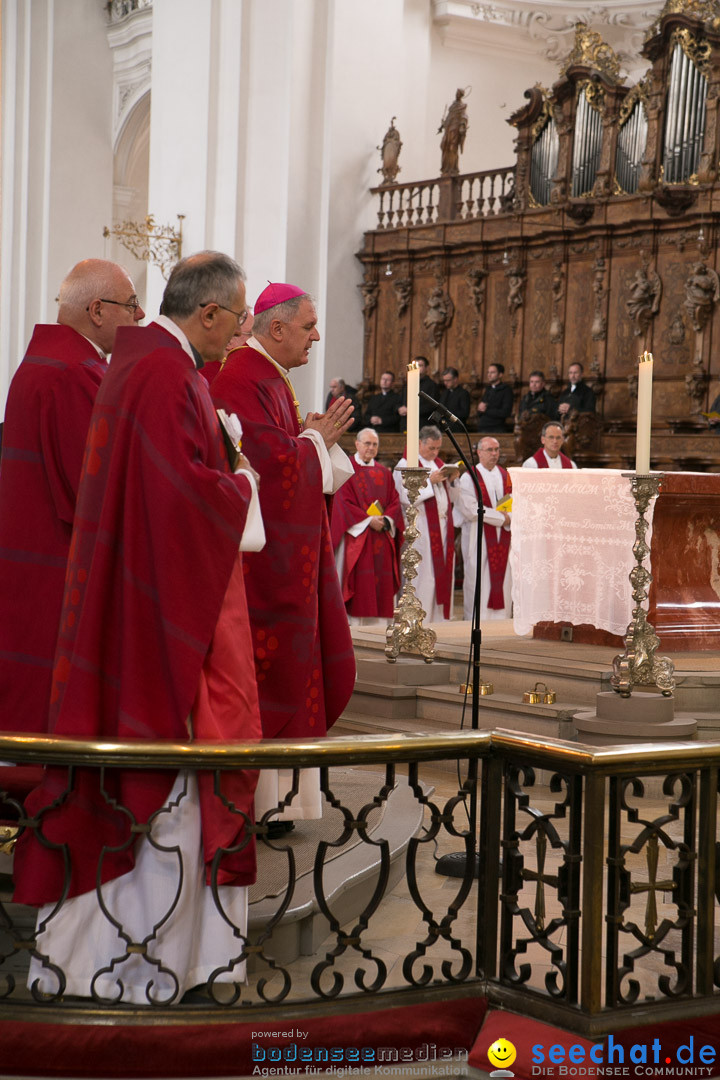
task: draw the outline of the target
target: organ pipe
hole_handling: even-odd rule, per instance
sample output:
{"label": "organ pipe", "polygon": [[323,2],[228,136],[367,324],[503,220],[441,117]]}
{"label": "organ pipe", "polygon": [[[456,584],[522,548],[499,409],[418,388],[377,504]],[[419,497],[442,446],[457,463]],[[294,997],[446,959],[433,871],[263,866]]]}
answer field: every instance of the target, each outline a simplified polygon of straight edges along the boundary
{"label": "organ pipe", "polygon": [[666,109],[663,166],[663,175],[666,183],[687,183],[697,170],[704,138],[707,88],[707,78],[700,68],[687,53],[681,42],[677,41],[674,46],[671,63],[670,83],[666,100]]}

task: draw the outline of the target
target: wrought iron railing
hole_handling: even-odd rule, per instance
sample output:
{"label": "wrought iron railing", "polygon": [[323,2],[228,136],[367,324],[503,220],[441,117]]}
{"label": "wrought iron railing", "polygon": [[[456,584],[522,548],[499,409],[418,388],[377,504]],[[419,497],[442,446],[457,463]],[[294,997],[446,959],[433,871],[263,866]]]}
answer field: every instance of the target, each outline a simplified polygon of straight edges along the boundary
{"label": "wrought iron railing", "polygon": [[[284,804],[294,802],[299,768],[318,768],[325,814],[303,845],[311,848],[305,870],[296,841],[270,836],[268,827],[280,806],[246,829],[257,837],[260,879],[271,874],[276,884],[251,905],[247,929],[225,907],[219,859],[213,865],[209,890],[219,916],[230,926],[233,949],[199,989],[184,995],[162,955],[161,915],[141,940],[137,928],[123,926],[123,910],[110,910],[100,873],[94,896],[116,927],[119,945],[108,980],[95,980],[87,1002],[71,999],[61,966],[45,951],[35,933],[35,913],[10,902],[7,879],[0,900],[0,1018],[66,1008],[93,1018],[123,1017],[152,1007],[159,1023],[189,1012],[221,1010],[240,1003],[247,1014],[313,1003],[320,1008],[388,995],[427,1000],[466,988],[507,1007],[589,1035],[716,1010],[720,1001],[720,945],[715,942],[719,887],[716,870],[719,744],[641,745],[598,749],[495,731],[438,736],[375,736],[286,744],[111,744],[10,736],[0,737],[0,760],[70,766],[62,803],[89,767],[101,772],[103,790],[120,790],[108,780],[119,769],[166,769],[182,777],[210,771],[221,793],[220,770],[292,768],[296,782]],[[118,991],[124,964],[148,964],[148,985],[144,1000],[126,1003]],[[17,801],[2,795],[0,814],[13,827],[43,835],[44,814],[27,818]],[[459,849],[465,856],[463,877],[447,880],[434,873],[437,856]],[[305,941],[287,951],[286,926],[306,919]],[[28,978],[28,960],[46,978],[42,984]],[[403,839],[391,835],[401,817],[407,824]],[[349,770],[359,789],[344,787],[342,773]],[[148,844],[163,814],[157,814],[143,842]],[[188,797],[187,779],[182,780],[176,802]],[[41,930],[56,917],[56,911],[43,912]],[[473,876],[475,846],[479,853],[479,876]],[[116,793],[107,805],[123,812]],[[247,982],[236,976],[247,961]],[[331,858],[345,852],[346,864]]]}

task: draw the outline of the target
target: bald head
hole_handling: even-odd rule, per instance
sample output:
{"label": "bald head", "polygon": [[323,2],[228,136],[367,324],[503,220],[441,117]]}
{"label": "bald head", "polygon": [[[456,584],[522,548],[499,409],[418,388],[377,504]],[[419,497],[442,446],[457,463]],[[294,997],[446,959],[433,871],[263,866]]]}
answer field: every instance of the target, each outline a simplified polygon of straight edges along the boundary
{"label": "bald head", "polygon": [[59,292],[58,323],[72,328],[91,340],[106,353],[112,352],[116,331],[119,326],[129,326],[143,318],[145,313],[139,304],[133,282],[124,268],[110,261],[98,259],[86,259],[75,265],[62,282]]}
{"label": "bald head", "polygon": [[479,441],[477,447],[477,454],[479,463],[485,468],[491,471],[495,468],[498,462],[500,453],[500,445],[497,439],[491,436],[486,436]]}

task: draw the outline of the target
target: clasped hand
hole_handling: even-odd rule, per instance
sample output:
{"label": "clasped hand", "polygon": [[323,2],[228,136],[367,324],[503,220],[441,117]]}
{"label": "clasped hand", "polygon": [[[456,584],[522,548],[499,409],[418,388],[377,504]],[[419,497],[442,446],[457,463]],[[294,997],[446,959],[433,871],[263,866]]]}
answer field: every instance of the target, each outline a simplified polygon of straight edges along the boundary
{"label": "clasped hand", "polygon": [[337,443],[342,434],[350,427],[353,421],[354,406],[351,400],[341,396],[332,402],[325,413],[308,413],[304,425],[306,429],[317,430],[321,435],[328,449]]}

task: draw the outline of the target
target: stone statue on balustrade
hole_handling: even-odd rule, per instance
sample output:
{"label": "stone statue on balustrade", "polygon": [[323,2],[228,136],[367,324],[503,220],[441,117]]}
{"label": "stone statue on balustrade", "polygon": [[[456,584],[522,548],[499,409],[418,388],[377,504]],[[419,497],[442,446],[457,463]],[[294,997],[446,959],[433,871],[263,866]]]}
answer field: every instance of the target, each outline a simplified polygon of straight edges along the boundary
{"label": "stone statue on balustrade", "polygon": [[646,333],[651,319],[658,313],[662,291],[662,283],[659,275],[655,272],[648,273],[648,268],[645,264],[635,272],[634,278],[630,285],[628,297],[625,302],[626,312],[636,325],[634,332],[635,336],[640,336]]}
{"label": "stone statue on balustrade", "polygon": [[445,112],[438,131],[443,133],[441,144],[441,161],[440,176],[452,176],[459,174],[459,157],[464,147],[466,135],[469,125],[467,115],[467,106],[463,99],[467,90],[458,89],[454,101]]}
{"label": "stone statue on balustrade", "polygon": [[701,261],[694,265],[691,273],[685,283],[685,294],[686,298],[684,304],[690,315],[694,329],[698,332],[703,332],[714,306],[720,298],[720,279],[715,271]]}
{"label": "stone statue on balustrade", "polygon": [[449,295],[444,289],[442,285],[438,283],[432,291],[428,300],[428,310],[423,321],[424,325],[428,332],[429,339],[434,348],[439,348],[445,330],[450,326],[454,313],[454,305]]}
{"label": "stone statue on balustrade", "polygon": [[394,125],[396,117],[392,117],[390,126],[385,134],[382,145],[376,148],[380,151],[382,165],[378,170],[383,176],[383,183],[388,184],[395,183],[397,175],[401,170],[398,163],[400,151],[403,145],[400,138],[399,132]]}

